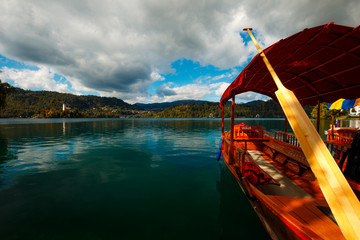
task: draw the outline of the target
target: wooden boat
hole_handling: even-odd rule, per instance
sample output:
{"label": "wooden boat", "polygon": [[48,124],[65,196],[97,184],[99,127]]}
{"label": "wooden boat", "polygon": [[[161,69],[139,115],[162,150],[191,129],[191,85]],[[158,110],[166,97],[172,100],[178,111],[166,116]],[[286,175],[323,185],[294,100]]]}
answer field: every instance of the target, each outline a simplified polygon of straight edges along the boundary
{"label": "wooden boat", "polygon": [[353,141],[353,134],[356,133],[360,132],[360,129],[351,127],[337,127],[335,128],[330,128],[330,129],[326,131],[327,139],[327,141],[339,143],[349,144],[350,145]]}
{"label": "wooden boat", "polygon": [[[360,220],[360,203],[352,189],[360,192],[359,183],[345,178],[336,164],[352,145],[331,141],[322,141],[300,105],[316,105],[323,101],[332,102],[340,97],[349,98],[358,98],[360,94],[360,83],[358,79],[360,75],[360,29],[331,24],[306,29],[278,42],[263,51],[258,46],[249,29],[247,29],[259,52],[227,89],[220,100],[223,115],[221,152],[225,163],[237,180],[250,201],[268,233],[274,239],[359,239]],[[271,97],[280,102],[295,134],[277,131],[273,137],[260,126],[235,125],[234,115],[235,95],[248,91],[257,92]],[[224,131],[224,107],[228,99],[232,99],[231,131]]]}

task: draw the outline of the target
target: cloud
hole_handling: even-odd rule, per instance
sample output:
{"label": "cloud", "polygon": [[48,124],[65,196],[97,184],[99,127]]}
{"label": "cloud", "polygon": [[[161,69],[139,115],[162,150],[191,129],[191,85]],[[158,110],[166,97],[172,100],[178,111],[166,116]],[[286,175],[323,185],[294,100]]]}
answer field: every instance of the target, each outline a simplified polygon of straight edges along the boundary
{"label": "cloud", "polygon": [[216,76],[211,79],[214,81],[228,77],[228,74],[222,74],[217,76]]}
{"label": "cloud", "polygon": [[270,98],[264,95],[259,94],[254,92],[245,92],[247,93],[243,93],[236,96],[236,102],[240,102],[245,103],[251,101],[257,100],[261,100],[265,101],[270,99]]}
{"label": "cloud", "polygon": [[160,73],[171,71],[171,62],[181,58],[186,58],[206,64],[213,64],[220,67],[227,67],[239,64],[239,57],[242,47],[240,36],[232,29],[230,33],[225,33],[230,29],[223,28],[232,18],[230,12],[237,1],[229,1],[225,4],[215,1],[204,3],[189,1],[134,1],[130,2],[116,1],[49,1],[15,1],[5,1],[0,18],[2,23],[0,28],[1,36],[0,51],[5,55],[15,59],[29,62],[35,65],[45,64],[67,78],[73,86],[78,86],[76,90],[88,89],[99,92],[108,93],[116,92],[121,96],[127,97],[130,91],[134,95],[147,95],[147,89],[154,79],[162,80]]}
{"label": "cloud", "polygon": [[222,95],[227,88],[230,84],[225,82],[219,82],[221,83],[212,84],[211,83],[210,88],[215,89],[216,89],[215,92],[216,96],[222,96]]}
{"label": "cloud", "polygon": [[218,96],[221,96],[222,94],[229,85],[229,83],[223,82],[211,84],[203,83],[205,84],[189,84],[181,86],[170,87],[174,84],[162,84],[156,91],[157,95],[151,97],[151,102],[164,102],[162,101],[168,102],[180,100],[199,100],[203,99],[208,96],[215,95],[218,97],[210,99],[214,101],[219,101]]}
{"label": "cloud", "polygon": [[[221,69],[227,69],[245,64],[256,51],[252,44],[247,44],[245,35],[240,35],[244,27],[254,27],[260,45],[268,46],[278,40],[306,28],[334,21],[338,24],[356,26],[360,17],[360,2],[356,0],[345,1],[341,0],[295,1],[278,0],[270,1],[244,1],[233,0],[219,1],[215,0],[199,1],[186,0],[178,1],[147,0],[119,1],[106,0],[100,1],[77,1],[69,0],[57,1],[35,0],[13,0],[3,2],[0,17],[0,53],[10,58],[36,65],[43,65],[66,77],[75,91],[97,92],[104,96],[111,95],[130,101],[147,97],[149,86],[155,81],[164,81],[162,75],[173,71],[170,64],[179,59],[190,59],[205,66],[210,64]],[[181,85],[178,90],[172,89],[179,95],[181,91]]]}
{"label": "cloud", "polygon": [[35,88],[44,90],[48,90],[62,92],[68,92],[68,85],[54,81],[54,72],[45,66],[40,66],[39,70],[21,69],[17,69],[4,67],[1,74],[2,78],[6,81],[12,80],[14,82],[13,86],[20,87],[26,89]]}
{"label": "cloud", "polygon": [[232,78],[236,77],[239,73],[236,69],[232,69],[232,70],[233,71],[229,72],[219,75],[216,76],[211,78],[211,81],[215,81],[226,78]]}
{"label": "cloud", "polygon": [[281,39],[307,28],[332,22],[342,25],[346,25],[356,27],[358,24],[358,20],[360,17],[360,2],[355,0],[346,1],[338,0],[323,0],[313,1],[309,0],[295,1],[276,0],[274,1],[261,1],[261,5],[256,1],[244,1],[241,7],[242,10],[241,25],[246,25],[255,29],[259,36],[260,41],[262,42],[264,46],[268,46]]}
{"label": "cloud", "polygon": [[173,96],[176,95],[176,92],[168,87],[166,84],[162,84],[156,91],[157,95],[161,97],[169,96]]}
{"label": "cloud", "polygon": [[176,87],[169,89],[170,90],[175,94],[167,96],[164,96],[164,98],[165,102],[169,102],[179,100],[188,100],[192,99],[197,100],[203,99],[203,98],[211,93],[210,87],[206,85],[192,84]]}
{"label": "cloud", "polygon": [[152,81],[156,82],[154,81],[164,81],[165,79],[164,77],[159,74],[159,72],[155,71],[153,71],[150,75],[150,76],[152,80]]}

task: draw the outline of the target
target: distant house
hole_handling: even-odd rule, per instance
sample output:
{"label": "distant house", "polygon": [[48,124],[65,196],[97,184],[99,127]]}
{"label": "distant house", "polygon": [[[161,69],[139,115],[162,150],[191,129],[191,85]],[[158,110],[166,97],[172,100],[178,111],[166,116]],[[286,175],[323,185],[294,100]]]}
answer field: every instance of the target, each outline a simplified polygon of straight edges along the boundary
{"label": "distant house", "polygon": [[64,112],[66,109],[66,105],[64,103],[62,108]]}
{"label": "distant house", "polygon": [[354,108],[350,109],[350,111],[349,115],[352,116],[360,116],[360,105],[355,106]]}

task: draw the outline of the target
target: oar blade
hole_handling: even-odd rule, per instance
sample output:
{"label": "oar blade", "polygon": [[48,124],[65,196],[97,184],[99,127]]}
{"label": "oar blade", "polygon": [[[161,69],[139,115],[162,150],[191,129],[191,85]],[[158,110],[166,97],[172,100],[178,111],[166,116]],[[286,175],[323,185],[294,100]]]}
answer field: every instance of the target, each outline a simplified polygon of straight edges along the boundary
{"label": "oar blade", "polygon": [[276,92],[276,95],[295,134],[299,142],[312,170],[318,181],[321,189],[329,205],[338,224],[344,235],[348,239],[360,239],[360,208],[360,203],[333,158],[297,99],[293,92],[287,89],[281,89]]}

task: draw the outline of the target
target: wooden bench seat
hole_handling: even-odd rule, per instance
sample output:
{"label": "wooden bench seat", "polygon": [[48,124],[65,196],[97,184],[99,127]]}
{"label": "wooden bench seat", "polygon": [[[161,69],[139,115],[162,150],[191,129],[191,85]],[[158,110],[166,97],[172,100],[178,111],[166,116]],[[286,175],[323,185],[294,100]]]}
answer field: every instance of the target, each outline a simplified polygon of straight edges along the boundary
{"label": "wooden bench seat", "polygon": [[270,148],[272,151],[273,156],[271,157],[275,158],[276,154],[280,153],[287,157],[284,163],[282,164],[286,165],[287,162],[294,162],[299,166],[299,170],[298,174],[300,175],[302,174],[304,170],[308,169],[310,167],[304,154],[300,148],[284,142],[274,139],[268,142],[263,142],[263,144]]}

